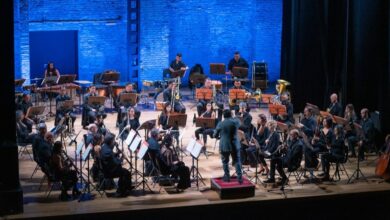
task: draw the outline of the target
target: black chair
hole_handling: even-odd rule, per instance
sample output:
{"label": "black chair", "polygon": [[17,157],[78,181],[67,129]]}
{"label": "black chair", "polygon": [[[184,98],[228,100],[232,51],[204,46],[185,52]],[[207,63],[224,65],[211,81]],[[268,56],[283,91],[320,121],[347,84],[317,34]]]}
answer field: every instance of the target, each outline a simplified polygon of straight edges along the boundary
{"label": "black chair", "polygon": [[109,183],[114,183],[114,185],[116,189],[118,188],[117,184],[113,180],[104,170],[100,160],[99,157],[95,157],[96,162],[99,172],[101,175],[101,179],[99,179],[99,184],[97,188],[96,187],[97,192],[101,195],[102,198],[105,193],[107,196],[106,191],[106,185],[111,184]]}
{"label": "black chair", "polygon": [[157,182],[160,186],[159,191],[160,193],[162,186],[172,186],[174,185],[174,181],[167,169],[164,169],[163,165],[161,164],[163,163],[158,157],[155,152],[151,151],[148,151],[148,154],[151,161],[152,167],[151,173],[150,171],[151,176],[154,176],[153,182],[153,186],[152,184],[153,188]]}
{"label": "black chair", "polygon": [[349,179],[349,175],[344,165],[348,160],[348,156],[349,150],[348,146],[345,146],[344,149],[344,156],[343,160],[339,161],[335,163],[335,170],[334,174],[333,174],[331,179],[334,181],[339,181],[341,180],[340,171],[342,175],[344,172],[347,177],[347,179]]}

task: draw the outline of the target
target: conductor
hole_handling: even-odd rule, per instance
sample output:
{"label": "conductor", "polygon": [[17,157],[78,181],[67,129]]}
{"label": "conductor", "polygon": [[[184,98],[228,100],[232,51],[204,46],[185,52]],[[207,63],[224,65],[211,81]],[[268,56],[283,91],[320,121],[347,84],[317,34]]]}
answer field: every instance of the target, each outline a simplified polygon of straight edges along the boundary
{"label": "conductor", "polygon": [[236,118],[232,118],[232,114],[230,110],[224,110],[223,117],[224,115],[224,121],[220,122],[214,132],[214,138],[220,138],[220,151],[223,167],[224,172],[223,181],[226,182],[230,182],[229,163],[229,158],[231,154],[233,164],[235,167],[239,184],[243,183],[242,177],[240,155],[240,143],[238,137],[237,131],[240,126],[240,121]]}

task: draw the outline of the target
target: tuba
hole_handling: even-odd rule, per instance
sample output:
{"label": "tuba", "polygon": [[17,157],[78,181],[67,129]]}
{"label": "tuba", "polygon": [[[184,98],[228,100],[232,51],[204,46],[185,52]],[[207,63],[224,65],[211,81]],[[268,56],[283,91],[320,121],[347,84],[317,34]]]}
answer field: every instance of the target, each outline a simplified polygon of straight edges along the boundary
{"label": "tuba", "polygon": [[288,95],[290,101],[291,99],[290,93],[287,89],[287,86],[291,85],[291,83],[285,80],[281,79],[280,79],[276,81],[278,82],[277,83],[275,87],[276,87],[277,95],[272,99],[272,103],[277,104],[281,104],[281,95],[286,94]]}

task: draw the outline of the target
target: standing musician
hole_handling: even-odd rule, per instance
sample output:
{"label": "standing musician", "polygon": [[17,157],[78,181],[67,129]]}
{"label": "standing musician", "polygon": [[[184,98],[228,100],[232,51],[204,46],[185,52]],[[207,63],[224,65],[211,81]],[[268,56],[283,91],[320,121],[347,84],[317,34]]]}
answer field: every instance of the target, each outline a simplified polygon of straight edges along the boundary
{"label": "standing musician", "polygon": [[321,173],[317,176],[323,177],[322,181],[326,181],[330,180],[329,172],[330,168],[330,162],[340,162],[344,160],[345,158],[344,147],[345,149],[344,140],[344,130],[341,124],[334,127],[334,134],[335,138],[332,141],[332,143],[328,148],[329,151],[321,155],[321,162],[323,173]]}
{"label": "standing musician", "polygon": [[269,137],[270,131],[268,127],[266,126],[267,124],[267,119],[265,115],[264,114],[260,114],[258,119],[257,122],[257,127],[255,131],[254,130],[253,138],[256,140],[260,147],[260,149],[256,149],[256,145],[253,140],[250,141],[249,146],[246,150],[248,156],[249,162],[252,167],[257,165],[256,164],[258,160],[260,163],[260,169],[258,173],[263,173],[263,175],[268,175],[269,171],[269,169],[266,162],[263,154],[257,154],[256,151],[258,150],[262,152],[266,150],[266,145],[265,140]]}
{"label": "standing musician", "polygon": [[163,96],[164,102],[173,103],[174,105],[174,109],[172,109],[176,112],[185,113],[186,109],[184,105],[180,102],[180,94],[178,94],[177,84],[173,81],[170,81],[168,87],[168,88],[163,91]]}
{"label": "standing musician", "polygon": [[[234,86],[229,89],[241,89],[246,91],[244,92],[251,92],[251,90],[243,86],[242,87],[241,80],[235,77],[234,80]],[[243,100],[231,100],[230,105],[230,109],[235,111],[236,114],[239,110],[239,105],[238,107],[239,101],[245,101]]]}
{"label": "standing musician", "polygon": [[[269,121],[268,123],[269,135],[267,139],[265,141],[265,151],[269,153],[265,155],[268,158],[274,159],[280,156],[279,148],[278,148],[280,144],[280,136],[278,132],[276,131],[277,125],[278,124],[274,121]],[[264,183],[270,182],[268,183],[274,183],[275,181],[274,177],[275,175],[275,166],[271,165],[270,172],[270,176],[268,180]],[[278,172],[281,173],[279,172],[279,168],[278,167]]]}
{"label": "standing musician", "polygon": [[299,168],[301,162],[303,149],[303,145],[301,141],[300,141],[298,137],[300,132],[296,129],[292,129],[289,134],[289,139],[288,137],[286,148],[287,146],[287,151],[284,156],[280,155],[271,157],[271,162],[270,164],[271,168],[270,172],[270,176],[268,180],[264,181],[264,183],[275,183],[275,168],[277,169],[280,176],[282,177],[281,184],[284,185],[289,181],[283,169],[285,167],[287,167],[289,172],[293,171]]}
{"label": "standing musician", "polygon": [[342,115],[342,107],[340,103],[338,101],[338,97],[336,93],[333,93],[330,97],[330,102],[331,102],[328,108],[327,107],[327,112],[328,112],[333,115],[335,115],[341,117]]}
{"label": "standing musician", "polygon": [[32,104],[31,100],[31,96],[30,95],[25,93],[26,94],[23,94],[21,102],[17,103],[16,108],[16,110],[20,110],[23,112],[24,116],[24,117],[22,120],[25,125],[26,125],[29,132],[32,132],[32,127],[34,123],[34,121],[33,121],[28,118],[27,117],[27,110],[34,105]]}
{"label": "standing musician", "polygon": [[84,96],[84,102],[83,111],[83,115],[85,115],[85,121],[83,124],[84,127],[91,123],[95,123],[97,115],[102,115],[104,119],[106,116],[106,115],[104,111],[104,105],[89,105],[88,103],[89,97],[94,96],[98,96],[97,92],[96,91],[96,87],[95,85],[91,85],[89,89],[89,93]]}
{"label": "standing musician", "polygon": [[229,61],[228,68],[229,71],[231,75],[232,73],[232,71],[234,67],[241,67],[248,68],[249,66],[246,60],[240,57],[240,54],[237,50],[234,54],[234,57]]}
{"label": "standing musician", "polygon": [[51,169],[53,171],[54,179],[61,180],[62,184],[61,186],[61,190],[60,201],[69,201],[70,197],[67,192],[72,186],[72,193],[73,199],[81,194],[77,187],[77,183],[78,179],[76,170],[71,170],[71,165],[66,163],[68,159],[64,157],[63,152],[63,147],[61,141],[56,141],[53,146],[53,150],[50,161]]}
{"label": "standing musician", "polygon": [[231,110],[224,110],[224,120],[220,122],[214,132],[214,138],[220,138],[219,146],[224,173],[223,180],[225,182],[230,182],[229,163],[229,158],[231,155],[233,163],[235,166],[237,177],[239,184],[243,183],[241,167],[240,152],[240,143],[238,138],[238,134],[237,134],[240,123],[237,118],[232,118]]}
{"label": "standing musician", "polygon": [[[214,133],[214,128],[202,127],[201,127],[196,130],[195,131],[195,136],[198,141],[200,138],[200,134],[202,134],[203,138],[204,145],[206,145],[207,141],[207,135],[209,135],[211,139],[212,138]],[[206,110],[202,115],[201,113],[200,118],[211,118],[215,119],[216,117],[215,113],[213,110],[212,105],[211,103],[207,103],[206,106]]]}
{"label": "standing musician", "polygon": [[119,156],[114,154],[113,149],[116,144],[115,141],[115,136],[109,132],[104,139],[104,143],[102,147],[100,152],[102,168],[105,177],[110,178],[114,178],[119,177],[118,183],[118,187],[116,195],[118,197],[126,197],[128,194],[128,190],[132,189],[131,177],[131,173],[126,169],[122,167],[122,161],[117,157]]}
{"label": "standing musician", "polygon": [[[126,139],[129,133],[130,129],[134,130],[135,131],[139,128],[140,124],[139,119],[136,117],[135,108],[131,107],[130,106],[127,110],[127,116],[125,117],[120,125],[120,129],[119,129],[122,133],[121,137],[123,141],[124,140]],[[123,130],[124,129],[126,130]]]}
{"label": "standing musician", "polygon": [[[198,100],[197,109],[198,116],[202,115],[202,114],[206,109],[206,104],[211,100]],[[217,103],[215,103],[218,108],[218,121],[219,119],[219,122],[222,117],[222,115],[223,103],[216,101],[216,97],[214,97],[214,101]],[[206,77],[204,86],[201,88],[208,89],[213,89],[212,82],[213,81],[209,78],[207,78]],[[213,94],[216,95],[218,94]]]}
{"label": "standing musician", "polygon": [[22,111],[21,110],[17,110],[16,113],[16,129],[17,139],[17,143],[21,143],[32,144],[34,139],[34,133],[29,131],[27,125],[23,123],[24,115]]}
{"label": "standing musician", "polygon": [[60,73],[58,69],[55,67],[54,62],[50,61],[49,61],[47,65],[46,69],[44,73],[44,77],[49,77],[56,76],[57,78],[60,77]]}
{"label": "standing musician", "polygon": [[63,102],[67,100],[71,100],[71,99],[66,93],[66,89],[65,87],[61,87],[60,93],[56,98],[56,112],[55,125],[57,125],[60,120],[64,117],[66,117],[65,123],[69,128],[69,117],[72,121],[72,128],[74,128],[74,123],[76,119],[76,115],[74,113],[72,108],[68,109],[66,109],[62,106]]}
{"label": "standing musician", "polygon": [[359,159],[360,161],[364,160],[364,155],[365,151],[370,149],[371,146],[373,146],[375,139],[375,129],[373,121],[370,119],[369,115],[369,111],[366,107],[361,110],[361,119],[360,124],[362,128],[363,133],[358,143],[359,149]]}
{"label": "standing musician", "polygon": [[345,108],[344,114],[344,118],[347,122],[345,138],[347,139],[349,150],[351,153],[350,157],[356,157],[355,146],[356,142],[358,141],[357,138],[356,130],[354,124],[358,122],[357,119],[353,104],[347,104]]}
{"label": "standing musician", "polygon": [[295,121],[293,115],[293,106],[289,99],[289,98],[288,94],[285,93],[281,95],[281,104],[285,106],[286,106],[287,115],[278,115],[276,116],[276,120],[284,123],[289,125],[294,124]]}
{"label": "standing musician", "polygon": [[[129,108],[130,107],[135,107],[130,105],[132,104],[128,102],[124,103],[122,103],[120,102],[121,96],[122,94],[137,93],[132,84],[130,83],[126,84],[126,85],[124,90],[120,92],[115,102],[115,106],[116,106],[118,112],[117,119],[117,123],[118,127],[122,122],[122,118],[123,119],[125,113],[125,109]],[[139,118],[141,113],[138,110],[136,113],[138,118]],[[137,96],[137,100],[138,102],[138,98]]]}
{"label": "standing musician", "polygon": [[181,70],[184,71],[186,70],[186,66],[184,62],[182,62],[182,55],[181,53],[177,53],[175,60],[173,60],[170,64],[170,65],[169,69],[171,73],[177,71]]}

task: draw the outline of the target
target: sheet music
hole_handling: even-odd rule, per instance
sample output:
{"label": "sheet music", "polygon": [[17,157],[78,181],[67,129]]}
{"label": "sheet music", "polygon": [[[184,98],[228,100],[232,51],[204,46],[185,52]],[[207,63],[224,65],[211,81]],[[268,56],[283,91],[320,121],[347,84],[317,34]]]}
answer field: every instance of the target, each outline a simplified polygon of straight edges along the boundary
{"label": "sheet music", "polygon": [[130,148],[131,151],[134,152],[136,151],[138,146],[142,140],[142,139],[141,137],[137,135],[134,139],[129,148]]}
{"label": "sheet music", "polygon": [[192,151],[190,152],[193,157],[198,158],[202,149],[203,145],[198,142],[197,141],[192,149]]}
{"label": "sheet music", "polygon": [[91,150],[92,150],[92,144],[89,144],[87,148],[84,152],[82,156],[82,160],[84,160],[85,161],[89,155]]}
{"label": "sheet music", "polygon": [[196,143],[196,139],[192,138],[191,138],[187,146],[186,150],[191,153]]}
{"label": "sheet music", "polygon": [[77,145],[76,152],[76,156],[80,156],[82,148],[84,145],[84,144],[85,143],[81,142]]}
{"label": "sheet music", "polygon": [[147,153],[149,144],[145,141],[144,141],[141,146],[139,150],[137,155],[138,159],[143,159],[143,158],[145,155]]}
{"label": "sheet music", "polygon": [[124,141],[127,147],[128,146],[129,146],[134,138],[136,134],[137,133],[133,130],[130,130],[130,131],[125,141]]}

